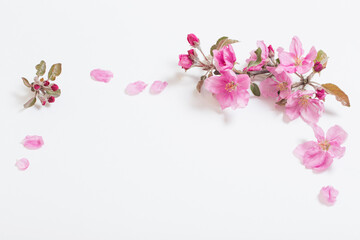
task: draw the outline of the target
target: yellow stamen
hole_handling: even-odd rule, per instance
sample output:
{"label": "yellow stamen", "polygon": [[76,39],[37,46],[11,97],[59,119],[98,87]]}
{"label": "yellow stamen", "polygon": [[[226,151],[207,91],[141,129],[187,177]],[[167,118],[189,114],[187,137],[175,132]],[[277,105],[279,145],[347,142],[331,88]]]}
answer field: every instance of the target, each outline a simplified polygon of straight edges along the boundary
{"label": "yellow stamen", "polygon": [[298,66],[302,65],[302,58],[296,57],[295,60],[295,65]]}
{"label": "yellow stamen", "polygon": [[326,140],[323,141],[319,144],[322,149],[322,150],[327,151],[328,151],[329,147],[330,147],[330,143]]}
{"label": "yellow stamen", "polygon": [[237,86],[237,84],[233,82],[230,82],[226,84],[225,88],[228,92],[232,92],[232,91],[236,90]]}
{"label": "yellow stamen", "polygon": [[283,91],[287,89],[288,83],[286,82],[282,82],[278,84],[278,89],[281,91]]}

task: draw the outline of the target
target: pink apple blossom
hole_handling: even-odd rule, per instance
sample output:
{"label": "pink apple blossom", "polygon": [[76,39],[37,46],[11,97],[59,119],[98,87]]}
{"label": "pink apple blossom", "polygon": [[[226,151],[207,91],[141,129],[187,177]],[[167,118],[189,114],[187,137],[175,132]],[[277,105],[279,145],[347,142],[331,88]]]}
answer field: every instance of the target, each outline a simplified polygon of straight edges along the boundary
{"label": "pink apple blossom", "polygon": [[102,82],[107,83],[113,78],[113,73],[110,71],[99,69],[95,69],[91,71],[90,75],[92,79],[98,81]]}
{"label": "pink apple blossom", "polygon": [[190,33],[192,34],[188,34],[187,37],[187,39],[190,45],[194,47],[197,47],[195,46],[199,45],[200,41],[198,37],[194,34]]}
{"label": "pink apple blossom", "polygon": [[[258,65],[250,67],[247,71],[257,71],[261,70],[264,65],[268,62],[269,53],[269,49],[264,42],[265,41],[257,41],[257,47],[261,49],[261,56],[262,60]],[[257,56],[254,49],[250,54],[250,58],[245,61],[248,63],[251,61],[255,61],[257,60]],[[270,46],[268,46],[271,47],[272,50],[271,44]]]}
{"label": "pink apple blossom", "polygon": [[150,93],[153,94],[158,94],[160,93],[167,87],[168,83],[166,82],[158,81],[154,81],[151,86],[150,89]]}
{"label": "pink apple blossom", "polygon": [[30,163],[29,163],[28,159],[24,158],[20,158],[22,159],[17,160],[15,164],[15,165],[18,169],[23,171],[27,169],[28,168]]}
{"label": "pink apple blossom", "polygon": [[304,51],[302,47],[302,43],[301,42],[297,36],[294,36],[291,43],[290,48],[290,52],[285,52],[282,48],[278,48],[279,55],[280,65],[286,72],[290,73],[294,73],[296,72],[300,74],[304,74],[311,70],[314,65],[314,61],[317,55],[317,52],[314,47],[311,48],[309,53],[304,57],[303,58]]}
{"label": "pink apple blossom", "polygon": [[285,108],[285,113],[292,121],[300,116],[305,122],[310,123],[317,123],[324,110],[323,102],[316,98],[311,98],[315,95],[315,91],[307,90],[297,90],[288,96],[287,101]]}
{"label": "pink apple blossom", "polygon": [[32,135],[34,136],[26,136],[22,143],[26,149],[34,150],[38,149],[42,147],[44,143],[43,138],[40,136]]}
{"label": "pink apple blossom", "polygon": [[136,95],[142,92],[147,86],[147,84],[142,81],[139,81],[131,83],[126,87],[125,91],[128,95],[132,95],[130,96]]}
{"label": "pink apple blossom", "polygon": [[221,108],[224,109],[230,107],[233,109],[240,108],[247,106],[250,94],[248,92],[250,85],[250,79],[248,75],[242,74],[237,75],[231,70],[223,71],[221,76],[213,76],[205,80],[204,86],[209,92],[213,93],[220,104]]}
{"label": "pink apple blossom", "polygon": [[274,75],[275,79],[273,78],[268,78],[260,82],[260,86],[261,94],[265,97],[277,98],[277,100],[286,99],[291,93],[291,89],[292,81],[289,75],[285,72],[277,73],[274,67],[267,67],[268,70]]}
{"label": "pink apple blossom", "polygon": [[192,63],[193,65],[193,60],[191,58],[188,54],[180,54],[179,57],[179,61],[178,65],[182,67],[183,69],[188,70],[190,67],[191,69]]}
{"label": "pink apple blossom", "polygon": [[230,70],[232,69],[236,60],[235,52],[234,52],[233,48],[230,44],[220,49],[222,50],[213,50],[214,62],[214,64],[217,70],[221,73],[225,71]]}
{"label": "pink apple blossom", "polygon": [[340,192],[333,187],[331,186],[325,186],[327,187],[322,187],[319,194],[319,200],[323,203],[330,206],[334,204],[339,193]]}
{"label": "pink apple blossom", "polygon": [[319,171],[327,169],[332,163],[334,158],[340,158],[344,155],[346,148],[341,146],[347,138],[347,134],[340,126],[336,125],[330,128],[325,135],[323,130],[317,125],[312,125],[314,132],[317,141],[309,141],[299,145],[294,151],[294,155],[298,157],[302,162],[306,168],[313,169]]}

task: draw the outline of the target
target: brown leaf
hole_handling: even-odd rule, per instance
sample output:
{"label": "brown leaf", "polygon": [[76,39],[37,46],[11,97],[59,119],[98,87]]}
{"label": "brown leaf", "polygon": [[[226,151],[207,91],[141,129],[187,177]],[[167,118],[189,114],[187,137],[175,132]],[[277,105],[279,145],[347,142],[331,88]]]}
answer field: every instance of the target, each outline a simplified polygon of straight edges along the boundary
{"label": "brown leaf", "polygon": [[328,83],[320,85],[325,89],[326,92],[335,96],[337,101],[341,102],[342,104],[342,105],[350,107],[350,104],[348,96],[337,86],[334,84]]}

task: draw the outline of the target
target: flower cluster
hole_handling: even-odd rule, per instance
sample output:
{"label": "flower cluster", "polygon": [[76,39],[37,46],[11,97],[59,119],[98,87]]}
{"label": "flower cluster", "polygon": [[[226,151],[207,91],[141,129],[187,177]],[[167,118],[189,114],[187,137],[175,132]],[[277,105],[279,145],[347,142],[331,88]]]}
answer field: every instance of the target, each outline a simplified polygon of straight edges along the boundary
{"label": "flower cluster", "polygon": [[37,69],[36,75],[33,82],[31,84],[26,78],[22,78],[24,85],[31,89],[34,94],[34,96],[24,104],[24,107],[27,108],[34,106],[38,98],[43,106],[47,103],[51,103],[55,102],[55,98],[59,97],[61,95],[61,91],[56,83],[52,83],[61,73],[62,68],[60,63],[52,65],[49,71],[47,81],[42,77],[46,71],[46,63],[42,60],[39,64],[35,66],[36,71]]}
{"label": "flower cluster", "polygon": [[305,167],[320,171],[328,168],[335,158],[344,156],[345,148],[340,145],[346,140],[346,133],[340,126],[335,126],[329,129],[326,136],[322,130],[317,124],[324,110],[325,99],[328,94],[333,95],[345,106],[350,106],[349,98],[339,87],[331,83],[320,84],[312,80],[314,76],[324,70],[327,66],[328,58],[325,52],[321,50],[317,51],[313,46],[306,54],[298,37],[293,37],[288,52],[281,47],[277,48],[277,56],[272,45],[266,45],[264,41],[258,41],[256,49],[250,52],[250,56],[246,61],[246,66],[239,66],[232,44],[239,42],[222,36],[211,48],[209,55],[205,55],[200,46],[200,39],[193,34],[189,34],[187,39],[191,47],[187,54],[181,54],[179,58],[179,65],[186,70],[198,67],[206,72],[200,79],[197,85],[197,91],[201,91],[203,87],[217,99],[221,108],[225,109],[230,107],[234,109],[246,107],[250,98],[249,89],[255,95],[273,99],[276,104],[284,107],[284,111],[289,120],[300,118],[314,129],[317,142],[310,141],[298,146],[294,152],[301,160]]}

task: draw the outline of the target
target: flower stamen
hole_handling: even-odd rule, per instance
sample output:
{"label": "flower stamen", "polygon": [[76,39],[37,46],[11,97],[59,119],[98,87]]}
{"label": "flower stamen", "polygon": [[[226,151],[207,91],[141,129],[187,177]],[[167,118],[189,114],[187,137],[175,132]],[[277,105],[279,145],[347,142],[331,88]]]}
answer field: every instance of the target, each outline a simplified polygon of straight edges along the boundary
{"label": "flower stamen", "polygon": [[225,87],[225,88],[228,92],[232,92],[232,91],[236,90],[237,86],[237,84],[236,83],[232,81],[232,82],[227,83]]}

